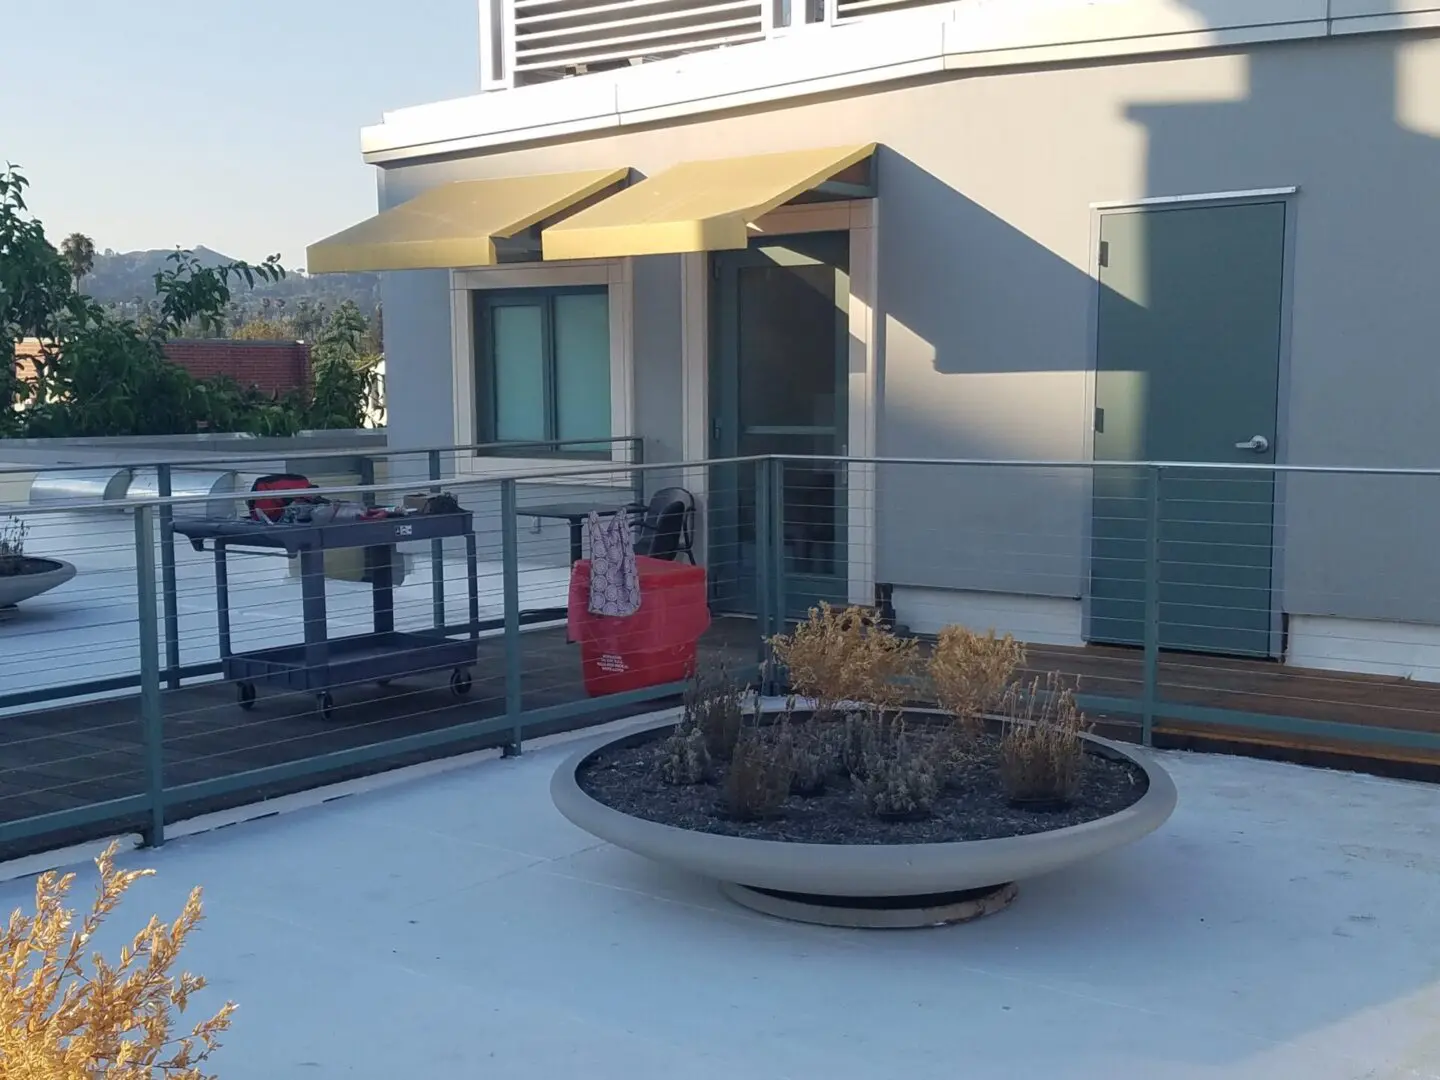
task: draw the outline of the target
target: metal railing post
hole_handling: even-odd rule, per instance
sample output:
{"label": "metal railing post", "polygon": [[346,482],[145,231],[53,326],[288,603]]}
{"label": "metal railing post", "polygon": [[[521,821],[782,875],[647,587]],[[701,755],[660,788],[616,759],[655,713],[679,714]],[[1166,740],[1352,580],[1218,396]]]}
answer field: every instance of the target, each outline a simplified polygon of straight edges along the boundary
{"label": "metal railing post", "polygon": [[[181,667],[178,616],[178,593],[173,524],[173,507],[167,502],[162,502],[158,511],[161,564],[161,579],[165,649],[165,678],[167,689],[178,689],[181,683],[180,672]],[[158,495],[167,501],[173,494],[171,465],[166,463],[156,465]]]}
{"label": "metal railing post", "polygon": [[758,659],[761,675],[761,692],[769,696],[774,692],[773,651],[771,645],[772,631],[771,560],[772,546],[770,542],[772,505],[770,491],[772,477],[769,458],[754,463],[755,473],[755,525],[754,529],[755,557],[754,589],[758,635]]}
{"label": "metal railing post", "polygon": [[[435,629],[442,629],[446,626],[444,560],[444,546],[442,540],[436,539],[431,542],[432,601]],[[441,477],[441,451],[431,449],[428,453],[429,479],[437,482]],[[430,494],[439,494],[441,490],[439,484],[430,486]]]}
{"label": "metal railing post", "polygon": [[787,610],[785,550],[785,492],[786,468],[784,459],[776,458],[771,461],[770,497],[772,502],[770,539],[772,545],[771,566],[774,582],[772,587],[773,603],[771,608],[773,624],[772,634],[780,634],[785,631]]}
{"label": "metal railing post", "polygon": [[1147,511],[1145,549],[1142,718],[1142,743],[1147,747],[1153,745],[1153,730],[1158,698],[1158,674],[1160,643],[1160,609],[1161,467],[1151,465],[1147,470]]}
{"label": "metal railing post", "polygon": [[500,509],[502,540],[502,568],[504,619],[505,699],[506,716],[511,722],[510,742],[505,749],[505,756],[518,756],[522,751],[523,735],[520,717],[522,710],[522,692],[518,539],[516,531],[518,522],[516,480],[503,479],[500,488]]}
{"label": "metal railing post", "polygon": [[140,672],[140,714],[143,737],[146,785],[149,798],[149,820],[143,830],[145,844],[159,847],[164,841],[163,723],[160,682],[159,634],[156,612],[156,596],[154,506],[136,507],[134,519]]}
{"label": "metal railing post", "polygon": [[[634,502],[638,505],[643,504],[645,500],[645,474],[642,468],[631,469],[631,484],[634,495]],[[631,442],[632,452],[632,466],[644,466],[644,438],[636,438]]]}

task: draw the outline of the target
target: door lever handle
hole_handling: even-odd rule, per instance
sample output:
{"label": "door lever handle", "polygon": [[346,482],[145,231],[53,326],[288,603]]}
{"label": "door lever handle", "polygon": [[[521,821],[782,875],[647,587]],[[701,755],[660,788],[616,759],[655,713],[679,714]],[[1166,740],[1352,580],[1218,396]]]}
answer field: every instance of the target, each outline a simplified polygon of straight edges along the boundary
{"label": "door lever handle", "polygon": [[1262,454],[1268,451],[1270,447],[1270,442],[1264,435],[1257,435],[1246,441],[1236,443],[1234,447],[1238,450],[1247,450],[1258,454]]}

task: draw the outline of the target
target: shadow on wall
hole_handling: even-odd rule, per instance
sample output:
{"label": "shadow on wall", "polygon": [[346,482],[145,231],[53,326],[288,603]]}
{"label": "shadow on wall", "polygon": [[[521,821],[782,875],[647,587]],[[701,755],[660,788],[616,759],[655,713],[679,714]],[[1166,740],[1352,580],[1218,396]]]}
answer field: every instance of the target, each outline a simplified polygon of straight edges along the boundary
{"label": "shadow on wall", "polygon": [[[1409,469],[1440,467],[1440,428],[1434,416],[1440,390],[1436,345],[1440,332],[1435,251],[1440,250],[1440,202],[1434,197],[1440,152],[1440,34],[1390,34],[1257,49],[1248,61],[1248,94],[1240,102],[1134,103],[1127,114],[1148,133],[1147,191],[1160,195],[1296,185],[1290,344],[1282,363],[1280,409],[1275,428],[1279,463]],[[1285,613],[1440,624],[1440,568],[1432,539],[1440,532],[1440,479],[1298,474],[1281,479],[1276,540],[1283,549],[1281,605]],[[1219,7],[1218,0],[1186,0],[1202,16]]]}
{"label": "shadow on wall", "polygon": [[[1431,192],[1440,160],[1440,36],[1405,34],[1279,44],[1229,58],[1242,76],[1243,96],[1233,100],[1125,102],[1123,117],[1145,133],[1140,196],[1230,192],[1298,185],[1291,277],[1293,335],[1283,370],[1275,439],[1281,463],[1388,466],[1440,465],[1440,427],[1433,422],[1440,377],[1432,352],[1440,334],[1433,252],[1440,248],[1440,205]],[[885,148],[878,162],[886,198],[881,234],[885,417],[880,446],[882,455],[1035,460],[1085,460],[1091,454],[1088,395],[1097,283],[1090,274],[893,149]],[[882,529],[877,567],[879,579],[904,584],[1079,598],[1089,575],[1081,542],[1093,513],[1084,471],[1069,474],[893,465],[878,476],[880,520],[913,524]],[[1427,539],[1440,532],[1440,480],[1297,475],[1280,485],[1276,540],[1283,549],[1283,609],[1290,613],[1440,623],[1440,576]],[[1091,169],[1109,178],[1071,210],[1084,217],[1087,201],[1132,193],[1098,162]],[[1193,286],[1180,275],[1155,274],[1144,292],[1153,299]],[[1070,197],[1091,185],[1037,184]],[[945,391],[934,374],[955,378],[956,389]],[[1201,16],[1217,5],[1190,0]],[[1191,60],[1147,61],[1187,67]]]}
{"label": "shadow on wall", "polygon": [[[880,453],[889,457],[947,457],[984,460],[1082,461],[1088,456],[1083,421],[1088,350],[1073,328],[1086,325],[1094,282],[1065,259],[888,146],[880,151],[880,183],[886,193],[881,231],[881,270],[885,367],[883,416],[904,420],[882,424]],[[909,528],[888,525],[879,532],[878,577],[891,583],[1079,599],[1085,577],[1081,547],[1089,498],[1089,471],[928,465],[883,465],[877,477],[880,521],[913,523]],[[936,394],[935,372],[959,384],[950,392]]]}

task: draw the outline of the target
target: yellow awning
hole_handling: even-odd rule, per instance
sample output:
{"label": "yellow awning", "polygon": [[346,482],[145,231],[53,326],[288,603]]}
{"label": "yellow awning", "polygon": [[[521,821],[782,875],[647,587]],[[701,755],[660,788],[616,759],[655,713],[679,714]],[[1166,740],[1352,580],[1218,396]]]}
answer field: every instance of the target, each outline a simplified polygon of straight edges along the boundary
{"label": "yellow awning", "polygon": [[769,211],[814,188],[874,154],[875,144],[870,145],[798,151],[748,157],[683,163],[621,191],[542,231],[543,256],[547,260],[577,259],[741,249],[747,247],[751,225]]}
{"label": "yellow awning", "polygon": [[496,264],[495,240],[511,237],[624,180],[630,171],[625,168],[558,174],[501,178],[446,183],[308,247],[306,268],[309,273],[345,272],[486,266]]}

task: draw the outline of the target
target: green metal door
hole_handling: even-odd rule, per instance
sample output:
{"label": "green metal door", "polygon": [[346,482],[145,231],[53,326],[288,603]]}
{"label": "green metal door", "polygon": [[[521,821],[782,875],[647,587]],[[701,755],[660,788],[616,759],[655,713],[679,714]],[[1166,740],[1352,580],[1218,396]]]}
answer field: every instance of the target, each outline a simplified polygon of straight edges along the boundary
{"label": "green metal door", "polygon": [[[1269,471],[1166,469],[1158,473],[1158,507],[1150,504],[1155,471],[1106,462],[1271,463],[1275,462],[1287,204],[1277,201],[1105,214],[1101,219],[1089,638],[1095,642],[1143,643],[1147,571],[1158,583],[1159,646],[1167,649],[1245,656],[1272,656],[1277,645],[1272,601],[1274,477]],[[1158,565],[1147,566],[1147,534],[1158,532]]]}
{"label": "green metal door", "polygon": [[[711,453],[718,459],[773,454],[837,457],[847,453],[848,233],[803,234],[754,244],[747,250],[714,254],[713,329],[711,372]],[[845,470],[828,462],[786,462],[782,494],[775,504],[782,547],[779,553],[787,614],[798,616],[822,599],[840,604],[846,596],[847,566]],[[754,612],[756,575],[761,563],[757,546],[756,467],[750,464],[714,467],[711,477],[708,562],[714,606],[721,610]]]}

